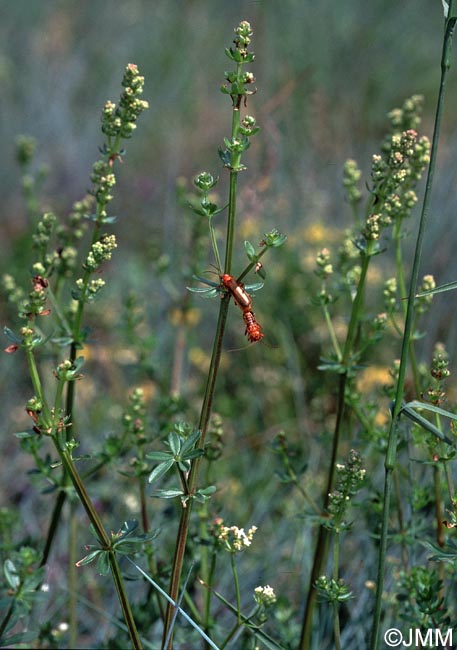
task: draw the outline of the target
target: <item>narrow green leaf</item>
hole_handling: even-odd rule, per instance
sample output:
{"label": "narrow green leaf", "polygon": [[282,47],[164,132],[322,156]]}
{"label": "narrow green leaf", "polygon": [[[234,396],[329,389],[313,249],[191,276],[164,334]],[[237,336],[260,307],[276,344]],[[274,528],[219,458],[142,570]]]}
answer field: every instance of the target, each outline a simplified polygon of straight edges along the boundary
{"label": "narrow green leaf", "polygon": [[79,567],[86,565],[90,563],[95,560],[100,553],[102,553],[102,549],[97,549],[86,556],[77,562],[76,561],[76,566]]}
{"label": "narrow green leaf", "polygon": [[217,296],[218,291],[215,289],[207,288],[195,287],[186,287],[187,290],[193,293],[196,293],[201,294],[202,297],[207,298],[212,298]]}
{"label": "narrow green leaf", "polygon": [[183,455],[183,460],[191,460],[195,458],[203,456],[205,452],[204,451],[204,450],[199,448],[191,451]]}
{"label": "narrow green leaf", "polygon": [[180,460],[177,464],[181,472],[186,473],[190,470],[190,461],[184,460]]}
{"label": "narrow green leaf", "polygon": [[[404,415],[427,431],[431,433],[448,444],[453,445],[454,443],[439,429],[425,418],[420,415],[415,411],[411,408],[406,405],[401,408],[400,413]],[[421,404],[421,408],[423,403],[418,403]]]}
{"label": "narrow green leaf", "polygon": [[220,288],[220,283],[217,283],[209,280],[200,276],[194,275],[192,275],[192,278],[198,281],[208,285],[208,286],[216,288]]}
{"label": "narrow green leaf", "polygon": [[[250,618],[241,614],[241,620],[244,626],[246,626],[258,639],[262,641],[269,650],[285,650],[284,647],[277,642],[260,628],[250,621]],[[236,607],[231,604],[228,600],[215,590],[204,585],[214,595],[236,616],[238,616],[238,611]]]}
{"label": "narrow green leaf", "polygon": [[69,337],[55,337],[51,338],[51,342],[56,345],[60,347],[65,347],[72,344],[73,342],[73,338],[68,336]]}
{"label": "narrow green leaf", "polygon": [[152,452],[148,452],[145,456],[148,460],[158,461],[160,462],[168,460],[172,457],[171,452],[155,451],[150,451]]}
{"label": "narrow green leaf", "polygon": [[20,578],[16,570],[14,563],[10,559],[6,559],[4,563],[4,574],[7,582],[10,587],[15,591],[20,585]]}
{"label": "narrow green leaf", "polygon": [[180,606],[179,604],[172,600],[168,594],[144,571],[129,558],[128,559],[129,561],[146,580],[169,602],[176,607],[177,611],[185,618],[192,627],[194,627],[206,642],[215,650],[219,650],[218,646],[208,637],[205,633],[193,620]]}
{"label": "narrow green leaf", "polygon": [[3,330],[4,333],[8,340],[15,344],[19,344],[22,342],[22,338],[18,336],[9,328],[5,326]]}
{"label": "narrow green leaf", "polygon": [[125,520],[124,522],[120,530],[120,531],[122,538],[124,538],[132,534],[138,527],[138,521],[135,519]]}
{"label": "narrow green leaf", "polygon": [[32,430],[28,430],[30,431],[26,431],[15,433],[14,436],[20,439],[35,437],[37,436],[37,433]]}
{"label": "narrow green leaf", "polygon": [[457,558],[457,548],[453,545],[449,545],[442,548],[426,540],[421,541],[422,545],[429,549],[435,553],[430,559],[437,561],[443,561],[450,562],[454,563]]}
{"label": "narrow green leaf", "polygon": [[417,293],[415,297],[417,298],[425,296],[432,295],[448,291],[453,290],[457,288],[457,281],[452,281],[454,282],[447,283],[438,287],[423,292]]}
{"label": "narrow green leaf", "polygon": [[246,240],[244,243],[245,250],[249,261],[255,261],[257,260],[257,256],[255,252],[254,246],[248,241]]}
{"label": "narrow green leaf", "polygon": [[161,489],[157,490],[153,493],[150,495],[154,498],[160,498],[167,499],[176,498],[184,495],[184,492],[180,489],[174,488],[176,489]]}
{"label": "narrow green leaf", "polygon": [[175,463],[174,459],[170,459],[162,463],[161,463],[154,468],[149,476],[148,481],[150,484],[157,480],[168,472]]}
{"label": "narrow green leaf", "polygon": [[448,411],[429,403],[426,403],[415,400],[412,401],[405,404],[403,408],[409,407],[413,409],[418,408],[435,413],[444,417],[448,418],[452,420],[457,420],[457,414]]}
{"label": "narrow green leaf", "polygon": [[110,571],[109,556],[108,552],[104,551],[101,551],[98,559],[97,566],[97,572],[101,575],[105,576],[109,574]]}
{"label": "narrow green leaf", "polygon": [[173,454],[176,456],[180,455],[181,447],[181,439],[179,435],[174,431],[171,431],[167,437],[167,441]]}
{"label": "narrow green leaf", "polygon": [[201,435],[201,434],[200,430],[196,429],[198,430],[193,431],[184,441],[182,444],[181,451],[182,457],[188,451],[192,449],[199,439]]}
{"label": "narrow green leaf", "polygon": [[260,283],[255,283],[246,285],[245,288],[247,291],[252,292],[258,291],[264,287],[264,283],[262,282],[258,282]]}
{"label": "narrow green leaf", "polygon": [[210,495],[216,492],[217,487],[213,485],[203,488],[199,489],[198,492],[205,495]]}

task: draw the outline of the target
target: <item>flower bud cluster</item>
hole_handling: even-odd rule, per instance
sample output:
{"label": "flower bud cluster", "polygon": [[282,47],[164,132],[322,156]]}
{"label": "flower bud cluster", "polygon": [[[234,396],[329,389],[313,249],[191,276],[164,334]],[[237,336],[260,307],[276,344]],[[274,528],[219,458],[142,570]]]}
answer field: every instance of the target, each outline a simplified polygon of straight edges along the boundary
{"label": "flower bud cluster", "polygon": [[[93,301],[97,295],[105,285],[105,281],[101,278],[91,280],[87,285],[86,292],[86,299],[89,301]],[[75,283],[78,290],[81,291],[84,289],[84,281],[82,278],[78,278]]]}
{"label": "flower bud cluster", "polygon": [[441,343],[436,343],[431,366],[430,373],[434,381],[427,389],[427,396],[430,402],[438,406],[444,402],[446,398],[443,382],[450,376],[449,363],[449,357],[444,345]]}
{"label": "flower bud cluster", "polygon": [[337,476],[335,489],[329,495],[329,502],[327,511],[330,518],[329,527],[331,528],[340,529],[344,526],[343,519],[346,513],[351,497],[355,495],[360,488],[365,478],[366,470],[362,468],[362,462],[360,454],[355,450],[350,450],[346,464],[336,464]]}
{"label": "flower bud cluster", "polygon": [[111,137],[130,138],[133,132],[136,128],[136,121],[139,115],[150,106],[148,102],[139,98],[143,94],[144,77],[139,75],[138,67],[134,64],[128,64],[125,71],[122,83],[124,90],[121,96],[118,107],[112,101],[107,101],[102,112],[102,132]]}
{"label": "flower bud cluster", "polygon": [[56,257],[54,261],[54,265],[60,276],[67,277],[71,277],[77,265],[78,253],[77,249],[73,246],[65,246]]}
{"label": "flower bud cluster", "polygon": [[251,545],[254,534],[257,530],[257,526],[252,526],[246,533],[243,527],[242,529],[235,526],[228,527],[224,525],[222,518],[216,518],[213,522],[211,529],[211,534],[216,540],[217,544],[226,550],[232,553],[237,553],[243,551]]}
{"label": "flower bud cluster", "polygon": [[334,603],[346,601],[352,597],[352,593],[349,588],[342,579],[336,580],[332,578],[328,578],[325,576],[320,576],[316,581],[314,585],[320,600],[324,602]]}
{"label": "flower bud cluster", "polygon": [[17,161],[22,168],[28,166],[33,159],[35,155],[37,147],[37,141],[34,137],[26,135],[20,135],[15,139],[16,149],[16,155]]}
{"label": "flower bud cluster", "polygon": [[356,161],[352,159],[348,159],[345,163],[343,169],[343,185],[345,189],[347,201],[351,204],[355,204],[359,202],[362,196],[361,192],[358,188],[357,185],[360,180],[362,173],[358,167]]}
{"label": "flower bud cluster", "polygon": [[[427,312],[430,307],[433,300],[433,294],[428,294],[430,295],[425,295],[416,297],[415,302],[415,308],[417,314],[423,314]],[[420,285],[418,293],[422,293],[424,292],[431,291],[436,288],[436,283],[433,275],[428,274],[423,277],[421,285]]]}
{"label": "flower bud cluster", "polygon": [[435,379],[440,380],[446,379],[450,376],[449,363],[449,356],[445,348],[444,344],[438,342],[435,346],[433,359],[432,362],[431,374]]}
{"label": "flower bud cluster", "polygon": [[56,229],[56,233],[63,249],[69,245],[77,244],[82,238],[86,229],[89,216],[95,211],[95,196],[89,193],[85,198],[74,203],[71,211],[68,217],[67,224],[63,225],[59,224]]}
{"label": "flower bud cluster", "polygon": [[391,313],[395,310],[397,302],[397,281],[395,277],[393,277],[387,280],[386,280],[383,291],[384,302],[385,308],[388,313]]}
{"label": "flower bud cluster", "polygon": [[253,33],[249,21],[243,20],[234,30],[237,36],[234,40],[234,42],[238,48],[247,47],[251,42],[251,37]]}
{"label": "flower bud cluster", "polygon": [[62,361],[57,367],[54,374],[56,378],[60,381],[64,382],[73,381],[82,378],[82,375],[78,372],[83,363],[84,359],[83,357],[79,357],[75,362],[69,359]]}
{"label": "flower bud cluster", "polygon": [[225,72],[226,84],[220,88],[223,93],[231,95],[233,104],[236,109],[239,109],[242,97],[253,94],[254,91],[247,90],[246,86],[251,85],[255,83],[255,78],[252,72],[242,71],[241,65],[252,62],[255,57],[253,53],[248,52],[248,47],[251,42],[252,31],[249,22],[243,20],[235,30],[236,36],[234,40],[235,48],[226,49],[225,52],[228,57],[237,64],[235,71]]}
{"label": "flower bud cluster", "polygon": [[316,264],[317,268],[314,273],[320,278],[324,280],[328,279],[328,277],[332,275],[333,271],[333,267],[331,263],[331,255],[329,249],[323,248],[317,255],[316,260]]}
{"label": "flower bud cluster", "polygon": [[264,586],[259,586],[254,589],[254,599],[256,603],[267,608],[277,602],[277,598],[272,587],[268,585]]}
{"label": "flower bud cluster", "polygon": [[48,280],[40,275],[35,275],[32,279],[32,290],[29,294],[28,302],[23,307],[24,311],[21,315],[29,320],[30,320],[37,316],[44,316],[49,315],[50,310],[45,307],[47,296],[46,290],[48,286]]}
{"label": "flower bud cluster", "polygon": [[145,424],[144,420],[146,413],[146,406],[144,392],[142,388],[136,387],[129,398],[129,404],[127,409],[123,416],[122,421],[126,434],[132,434],[136,439],[137,444],[142,444],[146,442],[145,429]]}
{"label": "flower bud cluster", "polygon": [[209,172],[202,172],[196,176],[194,180],[194,184],[202,193],[202,195],[199,199],[199,205],[198,206],[192,202],[188,204],[196,214],[207,217],[210,219],[221,212],[223,208],[219,208],[217,204],[212,201],[209,196],[210,191],[215,187],[219,179],[219,177],[214,178]]}
{"label": "flower bud cluster", "polygon": [[383,148],[385,155],[375,154],[372,159],[371,176],[373,184],[372,193],[374,197],[373,204],[376,208],[376,214],[371,214],[368,218],[362,233],[367,241],[379,239],[382,229],[390,225],[394,222],[408,217],[417,201],[417,197],[413,188],[421,176],[430,159],[430,143],[426,137],[418,138],[417,132],[412,127],[401,132],[395,131],[388,142]]}
{"label": "flower bud cluster", "polygon": [[103,160],[99,160],[94,163],[91,179],[95,186],[93,193],[98,203],[105,205],[114,198],[110,192],[116,183],[116,178],[109,163]]}
{"label": "flower bud cluster", "polygon": [[194,180],[195,186],[204,192],[208,192],[218,183],[218,178],[215,179],[209,172],[200,172]]}
{"label": "flower bud cluster", "polygon": [[91,272],[95,271],[104,262],[111,259],[113,250],[117,247],[116,236],[114,235],[105,235],[98,241],[93,244],[85,262],[83,268]]}
{"label": "flower bud cluster", "polygon": [[362,232],[364,236],[367,241],[374,240],[378,240],[380,236],[382,224],[382,219],[380,214],[370,214],[366,221],[365,227]]}
{"label": "flower bud cluster", "polygon": [[263,246],[275,248],[279,247],[283,245],[287,239],[287,236],[283,234],[274,227],[270,232],[264,233],[262,241],[260,242],[260,246]]}
{"label": "flower bud cluster", "polygon": [[54,214],[49,212],[44,214],[38,223],[34,234],[32,238],[34,248],[40,252],[38,253],[44,254],[52,234],[53,229],[57,219]]}
{"label": "flower bud cluster", "polygon": [[257,126],[255,117],[248,115],[243,118],[239,131],[243,136],[249,137],[255,135],[261,128]]}
{"label": "flower bud cluster", "polygon": [[6,293],[9,301],[14,304],[18,304],[25,299],[25,295],[22,287],[18,286],[14,277],[9,274],[4,274],[2,277],[2,288]]}
{"label": "flower bud cluster", "polygon": [[417,129],[421,121],[420,115],[422,110],[423,100],[424,99],[422,95],[414,95],[407,99],[406,99],[402,107],[394,109],[388,113],[388,117],[395,132],[399,132],[411,129]]}

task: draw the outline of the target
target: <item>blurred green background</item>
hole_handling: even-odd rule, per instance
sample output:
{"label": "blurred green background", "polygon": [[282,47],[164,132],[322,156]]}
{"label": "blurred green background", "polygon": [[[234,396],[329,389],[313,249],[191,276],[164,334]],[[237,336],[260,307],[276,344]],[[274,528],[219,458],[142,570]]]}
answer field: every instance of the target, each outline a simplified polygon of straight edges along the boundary
{"label": "blurred green background", "polygon": [[[272,477],[270,455],[256,453],[283,427],[304,447],[311,467],[326,461],[324,447],[311,441],[321,425],[310,425],[317,412],[332,412],[331,395],[323,402],[326,385],[316,369],[320,352],[318,313],[309,306],[310,265],[319,247],[333,244],[337,233],[351,222],[343,197],[340,171],[346,158],[356,158],[367,177],[372,154],[377,152],[387,125],[386,113],[414,93],[426,96],[421,132],[430,136],[440,70],[443,18],[441,0],[384,0],[335,2],[328,0],[189,0],[45,1],[0,2],[0,127],[1,151],[0,270],[26,279],[32,257],[29,224],[20,187],[20,174],[15,159],[15,137],[24,133],[38,139],[37,165],[46,164],[50,170],[42,192],[43,206],[65,216],[90,186],[91,165],[98,155],[101,109],[107,99],[117,101],[124,65],[135,62],[146,79],[144,96],[151,108],[141,117],[122,166],[118,170],[112,213],[119,219],[115,227],[119,248],[104,276],[108,283],[102,308],[95,306],[87,317],[96,335],[93,367],[88,359],[87,381],[81,383],[82,423],[89,427],[93,438],[118,430],[125,395],[135,382],[151,381],[153,396],[167,392],[176,336],[171,315],[193,280],[187,275],[189,215],[177,199],[177,189],[203,169],[222,176],[218,190],[224,204],[226,181],[216,150],[230,131],[230,99],[218,91],[231,64],[223,52],[232,43],[234,27],[244,18],[252,23],[257,93],[249,100],[249,111],[263,127],[244,160],[249,170],[240,176],[239,228],[236,269],[244,265],[243,238],[256,243],[274,226],[290,236],[287,246],[269,257],[267,285],[255,298],[255,309],[270,345],[226,354],[214,406],[228,421],[228,461],[227,480],[218,498],[227,510],[237,510],[243,523],[264,521],[266,536],[275,534],[278,553],[291,566],[281,574],[285,582],[300,571],[308,533],[295,543],[288,527],[274,527],[295,511],[293,502],[283,502]],[[456,279],[455,166],[457,78],[454,72],[449,85],[436,185],[422,273],[435,273],[438,285]],[[3,475],[9,487],[2,502],[28,504],[28,533],[39,535],[43,522],[27,500],[29,479],[19,471],[30,467],[30,458],[17,458],[17,441],[11,434],[27,425],[23,405],[31,393],[22,358],[5,356],[0,367],[1,402]],[[190,415],[198,414],[208,343],[217,316],[214,303],[197,304],[203,316],[191,336],[182,381]],[[134,289],[146,313],[146,334],[152,336],[153,368],[141,376],[122,356],[129,344],[122,317],[126,295]],[[438,297],[427,324],[430,337],[424,344],[424,354],[438,338],[446,342],[451,356],[456,354],[452,299]],[[245,346],[240,313],[232,314],[227,349]],[[265,555],[257,570],[273,581],[271,554],[265,541]],[[3,324],[14,324],[14,314],[1,297],[0,308]],[[237,501],[237,495],[247,494],[246,475],[252,499]],[[156,274],[165,265],[166,280]],[[257,464],[252,472],[252,450]]]}

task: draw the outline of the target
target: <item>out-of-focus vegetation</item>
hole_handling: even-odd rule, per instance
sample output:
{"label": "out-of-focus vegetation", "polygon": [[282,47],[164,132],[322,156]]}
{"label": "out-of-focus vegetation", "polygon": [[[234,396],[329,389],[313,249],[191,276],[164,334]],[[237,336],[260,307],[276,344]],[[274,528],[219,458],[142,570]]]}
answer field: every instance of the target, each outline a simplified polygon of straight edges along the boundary
{"label": "out-of-focus vegetation", "polygon": [[[317,250],[338,245],[352,217],[342,189],[342,167],[346,158],[356,158],[368,179],[371,160],[386,130],[386,113],[414,93],[426,97],[421,131],[430,135],[439,73],[442,19],[441,3],[418,0],[414,5],[393,0],[336,2],[303,0],[150,2],[145,1],[17,2],[5,4],[0,29],[1,136],[2,150],[0,245],[0,270],[28,282],[34,205],[27,211],[16,154],[16,136],[27,133],[39,143],[30,173],[35,179],[41,164],[49,168],[38,191],[40,206],[64,215],[88,190],[90,169],[100,143],[99,107],[117,91],[119,73],[129,61],[137,64],[146,79],[145,96],[151,105],[119,171],[113,213],[118,215],[116,259],[103,271],[110,279],[101,302],[86,314],[92,342],[85,350],[87,378],[78,386],[78,421],[83,453],[98,448],[109,435],[119,433],[131,390],[139,384],[144,390],[150,415],[145,417],[150,435],[164,435],[169,421],[182,415],[189,421],[198,417],[216,315],[215,303],[188,296],[201,236],[187,207],[194,176],[204,168],[221,177],[217,190],[223,205],[227,182],[215,150],[228,130],[227,98],[218,92],[227,63],[221,43],[241,19],[249,20],[255,30],[255,73],[259,90],[248,106],[263,129],[246,156],[247,171],[240,180],[238,241],[234,264],[241,269],[245,261],[243,239],[258,243],[273,226],[288,234],[288,244],[266,260],[267,283],[254,299],[255,311],[264,328],[266,343],[246,348],[240,316],[231,318],[213,407],[224,424],[223,479],[210,477],[219,486],[209,510],[241,525],[257,524],[259,531],[242,576],[243,588],[270,583],[284,596],[281,616],[288,621],[291,649],[299,635],[300,617],[309,571],[314,533],[290,484],[282,487],[274,473],[280,466],[272,450],[278,432],[284,431],[297,468],[307,465],[306,487],[318,501],[324,489],[334,411],[335,377],[316,370],[329,342],[323,333],[321,312],[311,299],[319,283],[313,273]],[[47,486],[27,474],[33,465],[12,434],[26,427],[24,404],[31,395],[23,358],[13,354],[1,360],[0,381],[3,435],[0,441],[2,480],[1,506],[17,505],[23,525],[16,534],[32,545],[44,536],[51,498],[38,492]],[[433,227],[427,238],[424,272],[438,275],[440,284],[455,279],[453,248],[456,227],[453,209],[456,83],[450,82],[433,206]],[[342,561],[342,573],[358,596],[344,611],[348,644],[367,639],[366,611],[372,594],[363,580],[375,578],[373,544],[356,528],[350,542],[358,552],[355,567],[350,547]],[[137,498],[124,477],[105,468],[93,488],[107,528],[139,515]],[[438,296],[422,328],[427,331],[420,357],[429,363],[436,340],[445,342],[452,361],[455,356],[455,326],[449,327],[452,300]],[[49,578],[56,595],[54,622],[65,602],[65,549],[59,545]],[[157,546],[170,547],[175,541],[170,509],[151,499],[151,525],[163,528]],[[114,632],[108,622],[97,630],[82,601],[84,615],[79,642],[98,646]],[[381,355],[360,375],[361,392],[391,381]],[[383,261],[372,269],[367,303],[380,301],[391,261]],[[101,597],[90,566],[81,570],[88,594],[97,605]],[[379,497],[376,468],[372,469],[368,496],[375,505]],[[0,311],[4,324],[10,324],[15,314],[1,298]],[[214,260],[203,250],[200,257],[204,272]],[[80,515],[84,533],[78,544],[89,543],[84,512]],[[223,576],[217,590],[230,589],[229,576]],[[415,233],[414,216],[407,226]]]}

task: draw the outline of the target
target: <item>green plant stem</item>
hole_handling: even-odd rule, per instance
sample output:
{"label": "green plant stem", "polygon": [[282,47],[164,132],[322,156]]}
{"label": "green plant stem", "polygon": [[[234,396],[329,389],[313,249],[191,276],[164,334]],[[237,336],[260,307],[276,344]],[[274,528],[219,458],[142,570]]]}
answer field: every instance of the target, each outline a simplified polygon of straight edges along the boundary
{"label": "green plant stem", "polygon": [[13,600],[12,600],[4,617],[3,620],[0,625],[0,639],[3,639],[3,635],[14,612],[16,605],[16,599],[15,599]]}
{"label": "green plant stem", "polygon": [[405,572],[408,568],[408,553],[406,543],[404,536],[405,532],[403,515],[401,499],[401,491],[398,470],[393,473],[394,488],[397,505],[397,516],[399,531],[402,540],[401,547],[401,551],[403,564]]}
{"label": "green plant stem", "polygon": [[204,615],[203,619],[204,625],[204,631],[208,634],[210,627],[211,605],[211,601],[213,582],[214,573],[216,565],[217,555],[216,551],[213,549],[208,575],[206,578],[206,584],[210,588],[206,589],[205,596]]}
{"label": "green plant stem", "polygon": [[[441,468],[438,462],[433,467],[434,496],[435,498],[435,508],[436,530],[437,542],[440,547],[443,547],[445,543],[444,534],[444,525],[443,521],[444,517],[443,510],[443,502],[441,486]],[[442,430],[440,415],[436,414],[435,417],[435,426],[440,430]],[[440,455],[441,451],[442,445],[438,445],[436,453]],[[440,573],[442,573],[442,563],[440,563]]]}
{"label": "green plant stem", "polygon": [[[211,360],[198,427],[201,433],[198,445],[203,449],[210,415],[219,365],[229,304],[229,295],[227,294],[221,301]],[[169,596],[173,601],[177,601],[186,545],[187,541],[192,505],[192,498],[182,508],[178,531],[169,589]],[[237,186],[238,180],[238,169],[240,165],[241,153],[232,153],[229,186],[228,217],[227,224],[224,272],[229,274],[231,270],[236,217]],[[188,485],[189,495],[192,497],[196,488],[200,461],[198,457],[192,464],[188,479]],[[162,644],[163,649],[169,632],[174,610],[174,606],[168,602],[165,617]],[[240,112],[238,107],[234,104],[232,115],[232,139],[237,137],[240,126]],[[168,644],[169,650],[173,647],[171,634]]]}
{"label": "green plant stem", "polygon": [[[41,565],[46,564],[53,544],[67,496],[66,489],[70,482],[64,467],[61,480],[61,489],[58,494],[54,506],[46,537],[46,541],[42,558]],[[66,331],[71,332],[72,337],[69,358],[73,363],[76,359],[77,353],[80,346],[84,301],[80,300],[74,323],[71,328],[58,307],[58,304],[51,293],[51,301],[60,321],[65,327]],[[71,381],[67,383],[66,406],[65,414],[68,418],[71,426],[66,429],[66,435],[67,443],[74,435],[74,422],[75,382]],[[92,245],[98,237],[100,232],[100,226],[97,222],[92,239]],[[86,290],[90,274],[87,270],[84,276],[84,287],[83,292]],[[97,204],[97,214],[101,215],[101,208]],[[31,369],[32,381],[35,387],[34,376]],[[55,418],[60,416],[55,409]]]}
{"label": "green plant stem", "polygon": [[[332,446],[332,451],[327,480],[324,502],[323,511],[327,510],[329,502],[329,496],[333,488],[336,463],[344,420],[345,404],[345,395],[349,374],[351,370],[350,365],[363,303],[366,277],[369,265],[376,243],[370,240],[367,244],[367,250],[363,258],[359,283],[353,304],[341,364],[345,368],[345,372],[340,375],[338,393],[337,413]],[[328,530],[321,525],[318,532],[306,603],[299,646],[300,650],[308,650],[310,646],[314,611],[317,597],[317,593],[314,587],[316,581],[322,573],[328,554],[329,537]]]}
{"label": "green plant stem", "polygon": [[329,311],[328,306],[323,304],[323,311],[325,320],[327,327],[332,343],[333,348],[338,360],[341,361],[342,355],[340,347],[338,342]]}
{"label": "green plant stem", "polygon": [[[339,574],[339,548],[340,538],[338,529],[335,529],[334,533],[333,546],[333,580],[338,584]],[[341,635],[340,630],[339,609],[339,605],[338,601],[333,602],[334,630],[335,650],[341,650]]]}
{"label": "green plant stem", "polygon": [[234,171],[230,171],[229,192],[229,203],[228,214],[227,233],[225,257],[224,273],[230,274],[233,254],[233,247],[235,226],[237,191],[237,183],[238,173]]}
{"label": "green plant stem", "polygon": [[435,509],[436,531],[437,542],[440,547],[443,547],[445,543],[443,521],[443,509],[441,491],[441,486],[440,469],[438,465],[434,465],[433,468],[433,475],[434,491]]}
{"label": "green plant stem", "polygon": [[216,262],[216,266],[220,273],[221,266],[221,262],[219,252],[215,230],[212,223],[212,218],[210,218],[209,221],[209,227],[210,235],[213,251],[215,258]]}
{"label": "green plant stem", "polygon": [[[393,231],[393,236],[395,244],[396,276],[399,290],[400,300],[402,307],[403,318],[406,318],[407,306],[407,302],[403,299],[408,295],[404,272],[405,264],[404,266],[401,245],[402,220],[396,220]],[[410,346],[410,360],[414,384],[416,393],[420,394],[420,379],[418,365],[414,345],[414,340],[412,336]],[[400,328],[399,333],[402,337],[403,333]]]}
{"label": "green plant stem", "polygon": [[[199,446],[203,447],[210,415],[215,386],[222,348],[222,343],[229,303],[228,295],[221,300],[219,315],[208,377],[199,423],[201,434]],[[175,603],[178,599],[179,585],[181,576],[188,533],[192,504],[192,499],[188,499],[187,505],[182,507],[178,531],[169,590],[169,596]],[[195,490],[200,458],[197,458],[192,464],[188,479],[189,493],[191,496]],[[175,607],[168,602],[165,616],[163,644],[167,638]],[[172,639],[169,640],[169,648],[171,649]]]}
{"label": "green plant stem", "polygon": [[237,609],[237,619],[238,625],[242,625],[241,614],[241,599],[239,583],[238,575],[237,573],[235,559],[235,554],[231,552],[231,564],[232,572],[235,588],[236,599]]}
{"label": "green plant stem", "polygon": [[56,438],[52,437],[58,451],[66,471],[72,482],[74,487],[94,529],[102,548],[109,553],[109,562],[113,578],[121,607],[130,636],[134,649],[142,649],[142,644],[136,626],[126,592],[116,555],[114,551],[111,547],[111,541],[104,528],[81,479],[68,450],[60,447]]}
{"label": "green plant stem", "polygon": [[33,351],[29,346],[25,350],[28,366],[33,387],[36,396],[40,401],[42,405],[42,413],[46,427],[50,427],[52,418],[50,410],[45,398],[40,377],[37,368]]}
{"label": "green plant stem", "polygon": [[68,604],[69,632],[69,648],[77,648],[78,617],[77,614],[77,593],[78,595],[77,584],[78,579],[76,563],[77,562],[76,551],[77,528],[76,515],[76,500],[70,499],[68,535],[68,551],[69,555],[68,562],[68,593],[69,591]]}
{"label": "green plant stem", "polygon": [[430,161],[417,237],[409,290],[405,323],[395,401],[390,428],[385,463],[384,493],[381,535],[378,559],[378,569],[375,608],[370,649],[375,650],[379,647],[379,636],[382,607],[382,596],[386,567],[385,563],[386,559],[389,521],[389,513],[391,494],[392,473],[396,463],[398,424],[398,419],[401,408],[412,332],[414,320],[414,306],[418,283],[420,263],[423,245],[423,241],[427,223],[436,162],[439,138],[444,102],[446,80],[450,65],[450,57],[453,35],[457,18],[452,16],[452,0],[449,9],[449,17],[446,21],[441,62],[441,76],[437,104],[431,150]]}
{"label": "green plant stem", "polygon": [[46,540],[40,565],[43,566],[47,563],[53,542],[55,535],[57,531],[58,523],[60,519],[63,506],[66,500],[66,492],[60,490],[55,502],[46,538]]}

